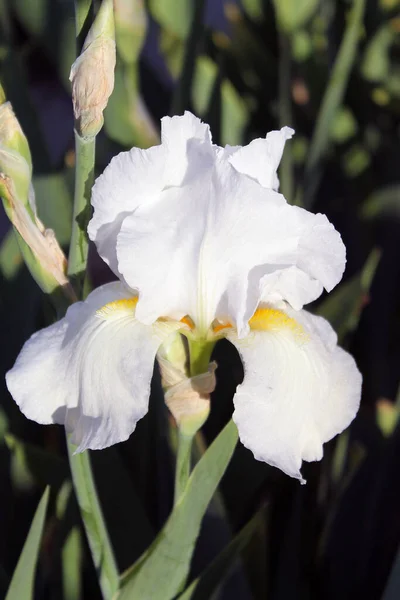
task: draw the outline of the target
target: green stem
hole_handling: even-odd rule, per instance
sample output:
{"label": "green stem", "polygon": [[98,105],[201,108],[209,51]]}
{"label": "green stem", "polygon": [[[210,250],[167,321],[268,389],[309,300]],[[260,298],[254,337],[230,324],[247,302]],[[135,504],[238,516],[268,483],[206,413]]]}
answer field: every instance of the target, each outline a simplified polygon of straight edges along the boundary
{"label": "green stem", "polygon": [[[186,487],[191,471],[191,464],[192,444],[196,432],[195,430],[190,434],[179,429],[178,436],[178,446],[176,460],[174,500],[174,506],[178,503],[182,494]],[[209,365],[212,352],[216,342],[201,342],[188,339],[189,353],[189,378],[206,372]]]}
{"label": "green stem", "polygon": [[179,429],[178,438],[178,448],[176,460],[175,482],[174,495],[174,505],[176,505],[185,489],[190,475],[191,465],[191,452],[194,435],[186,435]]}
{"label": "green stem", "polygon": [[216,342],[211,342],[207,341],[203,342],[195,341],[188,339],[189,355],[189,376],[191,377],[207,372],[212,352]]}
{"label": "green stem", "polygon": [[[285,33],[281,33],[280,38],[279,75],[279,113],[280,127],[287,126],[293,126],[293,121],[291,101],[291,62],[290,41]],[[280,168],[280,185],[282,194],[284,195],[288,202],[293,203],[294,198],[293,167],[292,153],[290,145],[286,147],[282,157]]]}
{"label": "green stem", "polygon": [[67,438],[68,453],[76,496],[80,509],[95,568],[97,572],[100,586],[104,600],[112,600],[119,587],[119,574],[113,553],[110,541],[103,517],[92,473],[88,450],[79,454],[74,454],[75,448]]}
{"label": "green stem", "polygon": [[87,227],[90,216],[90,199],[91,191],[94,181],[95,147],[95,137],[85,141],[75,130],[76,164],[74,202],[72,229],[72,234],[70,246],[68,266],[68,273],[75,287],[78,296],[82,297],[88,254],[88,244]]}

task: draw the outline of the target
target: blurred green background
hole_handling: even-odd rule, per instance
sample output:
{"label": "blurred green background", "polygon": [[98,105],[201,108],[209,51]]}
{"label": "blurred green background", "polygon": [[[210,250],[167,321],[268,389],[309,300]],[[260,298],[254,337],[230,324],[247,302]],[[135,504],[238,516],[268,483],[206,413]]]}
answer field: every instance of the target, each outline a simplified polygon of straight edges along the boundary
{"label": "blurred green background", "polygon": [[[159,118],[189,109],[209,123],[216,144],[242,145],[286,124],[297,130],[294,139],[287,143],[280,171],[281,190],[289,201],[328,215],[343,237],[348,253],[345,279],[327,298],[323,297],[310,309],[330,319],[343,346],[353,353],[364,376],[362,407],[351,428],[326,445],[323,462],[303,466],[308,485],[302,487],[279,471],[254,460],[250,452],[240,445],[204,520],[190,578],[198,577],[217,555],[212,591],[216,598],[286,600],[337,599],[396,600],[400,599],[400,391],[400,1],[392,0],[246,0],[240,2],[192,0],[115,0],[117,55],[115,87],[106,110],[104,128],[97,140],[96,172],[101,173],[113,155],[134,145],[146,148],[159,142]],[[101,596],[72,489],[64,436],[60,427],[41,427],[25,419],[6,391],[3,374],[11,367],[25,339],[55,318],[54,308],[28,274],[4,213],[0,214],[0,260],[1,397],[0,416],[0,597],[6,592],[45,484],[52,486],[35,581],[35,598],[57,600],[97,599]],[[73,0],[0,0],[0,80],[29,141],[33,157],[35,189],[40,219],[53,230],[66,250],[70,238],[74,157],[72,106],[68,76],[76,51]],[[94,471],[107,526],[121,571],[133,563],[150,543],[170,512],[173,488],[174,429],[164,409],[159,375],[156,369],[150,410],[128,442],[92,455]],[[235,387],[243,376],[240,360],[228,342],[220,342],[214,353],[220,368],[210,417],[195,447],[198,456],[230,418]],[[88,271],[95,286],[113,277],[91,247]],[[234,550],[223,569],[220,552],[228,542]],[[212,598],[207,585],[192,598]]]}

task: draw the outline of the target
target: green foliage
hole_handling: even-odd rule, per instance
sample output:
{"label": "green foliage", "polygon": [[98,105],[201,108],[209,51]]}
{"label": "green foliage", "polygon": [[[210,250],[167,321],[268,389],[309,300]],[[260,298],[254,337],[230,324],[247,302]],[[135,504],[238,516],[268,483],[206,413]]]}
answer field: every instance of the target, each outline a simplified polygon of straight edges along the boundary
{"label": "green foliage", "polygon": [[318,4],[318,0],[274,0],[275,7],[279,28],[288,33],[292,33],[306,24],[316,10]]}
{"label": "green foliage", "polygon": [[361,272],[336,288],[322,303],[318,308],[317,313],[325,318],[330,322],[337,333],[340,341],[347,333],[356,329],[362,309],[368,300],[368,294],[379,261],[380,255],[379,251],[375,249],[368,258]]}
{"label": "green foliage", "polygon": [[241,552],[245,549],[256,530],[262,523],[262,519],[260,519],[260,513],[257,513],[242,529],[207,568],[205,572],[191,583],[188,587],[178,598],[178,600],[207,600],[213,597],[213,593],[220,587],[227,574],[234,564],[236,559],[239,558]]}
{"label": "green foliage", "polygon": [[221,144],[237,145],[243,137],[244,130],[247,119],[247,112],[246,107],[242,99],[233,86],[227,79],[220,80],[217,65],[207,57],[199,57],[196,63],[194,74],[193,89],[192,96],[193,104],[197,113],[206,119],[212,110],[215,99],[215,89],[217,85],[221,97],[222,117],[220,122],[221,138]]}
{"label": "green foliage", "polygon": [[194,3],[189,0],[150,0],[149,7],[151,13],[154,19],[158,22],[160,26],[173,34],[180,39],[186,39],[189,33],[193,14],[193,5]]}
{"label": "green foliage", "polygon": [[[48,484],[58,494],[43,544],[43,561],[37,562],[48,497],[48,490],[38,508],[6,599],[32,599],[36,566],[39,570],[37,598],[135,600],[204,600],[218,596],[231,575],[245,581],[249,597],[302,600],[327,596],[390,600],[399,597],[399,532],[396,524],[399,416],[389,376],[398,357],[398,296],[394,250],[400,207],[398,132],[399,121],[398,1],[243,0],[240,4],[224,3],[226,22],[215,22],[201,1],[115,0],[117,59],[114,89],[105,112],[105,129],[87,154],[79,142],[73,155],[71,114],[61,113],[60,122],[71,121],[70,136],[65,141],[48,111],[55,88],[65,101],[70,93],[69,70],[101,2],[93,1],[18,0],[0,3],[0,80],[30,143],[38,216],[66,249],[73,229],[82,260],[73,257],[70,271],[83,280],[88,247],[82,219],[72,221],[74,198],[63,162],[77,163],[78,216],[88,219],[91,181],[119,150],[159,144],[158,116],[190,109],[210,124],[216,144],[243,144],[283,125],[291,125],[297,133],[286,149],[280,171],[281,190],[290,200],[329,214],[348,245],[348,276],[312,310],[330,320],[341,341],[352,349],[364,376],[364,400],[354,428],[325,446],[323,462],[303,467],[308,484],[302,488],[256,460],[241,446],[234,451],[238,432],[231,422],[220,434],[232,411],[231,398],[242,374],[237,357],[231,359],[227,345],[218,347],[218,387],[213,395],[209,420],[196,441],[191,464],[189,448],[178,502],[171,512],[177,431],[165,421],[163,400],[155,382],[149,413],[127,443],[98,453],[75,455],[69,444],[72,487],[62,431],[57,428],[40,428],[26,421],[4,391],[0,410],[0,480],[7,521],[7,506],[14,507],[0,552],[0,593],[8,587],[13,558],[18,555],[28,528],[25,516],[38,488]],[[29,278],[15,232],[6,231],[0,245],[0,329],[4,345],[3,372],[10,367],[24,341],[37,329],[55,320],[54,310]],[[151,31],[145,58],[141,55],[151,18],[157,23],[157,40]],[[96,285],[104,281],[94,260],[89,269]],[[166,65],[167,75],[151,62],[151,52]],[[62,156],[53,148],[56,137],[62,147]]]}
{"label": "green foliage", "polygon": [[192,473],[185,489],[167,522],[151,546],[133,567],[124,577],[118,600],[171,600],[182,589],[188,574],[192,555],[200,529],[202,519],[209,503],[230,460],[237,441],[237,430],[232,420],[223,430],[197,464]]}
{"label": "green foliage", "polygon": [[304,205],[309,208],[312,204],[316,187],[317,176],[316,171],[328,148],[330,140],[330,126],[342,102],[343,98],[356,55],[357,47],[359,41],[365,6],[365,0],[354,0],[352,9],[336,60],[318,112],[315,128],[312,136],[305,169],[305,190],[303,200]]}
{"label": "green foliage", "polygon": [[361,210],[361,215],[366,219],[374,219],[381,216],[386,216],[399,218],[400,214],[400,185],[390,185],[392,186],[387,186],[372,193],[363,204]]}
{"label": "green foliage", "polygon": [[33,600],[34,596],[34,580],[44,525],[49,496],[49,488],[46,489],[40,501],[35,514],[25,543],[16,568],[13,575],[5,600]]}
{"label": "green foliage", "polygon": [[98,574],[99,583],[105,600],[112,600],[119,586],[119,575],[109,537],[99,502],[90,465],[89,451],[79,454],[74,454],[74,448],[68,441],[68,448],[71,468],[77,499],[96,570]]}

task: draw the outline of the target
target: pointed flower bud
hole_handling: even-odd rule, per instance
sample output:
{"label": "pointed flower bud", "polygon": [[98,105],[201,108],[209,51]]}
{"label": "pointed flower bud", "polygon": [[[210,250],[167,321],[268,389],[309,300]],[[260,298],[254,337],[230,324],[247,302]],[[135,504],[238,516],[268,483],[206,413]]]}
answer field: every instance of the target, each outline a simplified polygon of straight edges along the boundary
{"label": "pointed flower bud", "polygon": [[72,94],[77,133],[84,138],[94,138],[103,126],[103,113],[114,86],[114,74],[116,58],[114,25],[113,6],[112,0],[103,0],[102,4],[94,22],[86,38],[81,55],[73,63],[70,74],[70,80],[72,84]]}
{"label": "pointed flower bud", "polygon": [[32,275],[39,285],[46,293],[50,293],[60,286],[66,291],[68,296],[73,300],[73,292],[66,275],[66,259],[56,239],[53,231],[46,229],[36,214],[35,197],[32,182],[32,163],[28,142],[25,136],[9,102],[5,102],[0,107],[0,192],[5,210],[16,232],[19,245],[25,261]]}
{"label": "pointed flower bud", "polygon": [[117,48],[119,54],[124,63],[132,64],[137,61],[146,36],[148,21],[147,13],[144,4],[144,0],[114,0],[115,29]]}
{"label": "pointed flower bud", "polygon": [[65,273],[67,264],[65,256],[56,239],[53,231],[45,228],[36,215],[31,215],[31,204],[26,205],[20,200],[12,179],[0,172],[0,192],[5,210],[16,232],[19,245],[25,261],[34,279],[45,293],[52,293],[60,286],[72,302],[76,300],[73,290]]}
{"label": "pointed flower bud", "polygon": [[25,205],[28,205],[29,193],[32,174],[32,164],[30,152],[27,140],[14,113],[10,102],[5,102],[0,107],[0,172],[12,179],[16,194]]}

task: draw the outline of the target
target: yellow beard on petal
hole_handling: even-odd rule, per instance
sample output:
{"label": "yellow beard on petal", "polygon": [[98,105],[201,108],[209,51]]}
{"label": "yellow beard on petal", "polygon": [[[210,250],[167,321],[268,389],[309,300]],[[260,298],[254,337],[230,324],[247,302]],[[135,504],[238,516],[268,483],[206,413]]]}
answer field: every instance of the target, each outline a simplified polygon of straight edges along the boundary
{"label": "yellow beard on petal", "polygon": [[290,317],[284,312],[278,309],[264,307],[266,308],[258,308],[252,317],[249,321],[250,329],[257,331],[278,331],[284,329],[289,329],[297,336],[299,335],[303,337],[306,335],[301,325],[294,319]]}
{"label": "yellow beard on petal", "polygon": [[96,315],[105,319],[110,318],[116,316],[122,312],[130,313],[134,313],[138,301],[138,297],[132,297],[130,298],[126,298],[110,302],[105,305],[101,308],[96,311]]}

